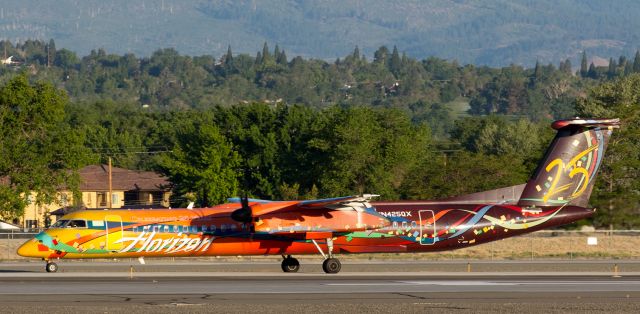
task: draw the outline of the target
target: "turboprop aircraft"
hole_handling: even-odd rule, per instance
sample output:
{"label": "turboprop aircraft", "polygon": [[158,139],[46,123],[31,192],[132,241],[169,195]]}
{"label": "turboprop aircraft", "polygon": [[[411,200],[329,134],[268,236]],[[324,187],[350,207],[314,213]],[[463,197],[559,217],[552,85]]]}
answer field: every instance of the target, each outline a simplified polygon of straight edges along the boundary
{"label": "turboprop aircraft", "polygon": [[620,125],[618,119],[591,120],[573,119],[556,121],[551,126],[558,131],[542,162],[526,184],[472,194],[438,201],[371,202],[372,195],[350,196],[327,199],[298,201],[270,201],[241,198],[211,208],[148,210],[86,210],[67,214],[53,225],[18,248],[18,255],[45,259],[47,272],[55,272],[58,268],[54,261],[63,258],[187,257],[237,255],[281,255],[283,272],[297,272],[300,264],[294,255],[319,254],[324,258],[323,269],[326,273],[339,273],[341,264],[334,254],[443,251],[467,247],[568,223],[591,216],[596,211],[587,204],[612,130]]}

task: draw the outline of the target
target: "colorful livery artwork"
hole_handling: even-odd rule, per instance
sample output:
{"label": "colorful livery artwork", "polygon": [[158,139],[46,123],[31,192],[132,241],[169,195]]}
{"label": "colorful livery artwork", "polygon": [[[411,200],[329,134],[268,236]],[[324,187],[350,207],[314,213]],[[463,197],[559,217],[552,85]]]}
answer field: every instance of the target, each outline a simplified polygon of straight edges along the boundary
{"label": "colorful livery artwork", "polygon": [[63,217],[50,228],[23,244],[17,251],[20,256],[43,258],[46,262],[46,271],[53,272],[57,270],[54,260],[62,258],[175,257],[241,255],[282,255],[282,271],[297,272],[300,264],[292,255],[319,254],[324,257],[323,270],[328,273],[340,272],[341,264],[334,254],[394,252],[422,252],[458,249],[555,226],[563,225],[593,215],[594,209],[588,207],[588,200],[611,133],[619,124],[617,119],[584,120],[574,119],[556,121],[552,125],[558,132],[537,170],[526,184],[435,201],[372,202],[374,195],[352,196],[306,201],[270,201],[241,198],[211,208],[138,210],[88,210],[71,213]]}

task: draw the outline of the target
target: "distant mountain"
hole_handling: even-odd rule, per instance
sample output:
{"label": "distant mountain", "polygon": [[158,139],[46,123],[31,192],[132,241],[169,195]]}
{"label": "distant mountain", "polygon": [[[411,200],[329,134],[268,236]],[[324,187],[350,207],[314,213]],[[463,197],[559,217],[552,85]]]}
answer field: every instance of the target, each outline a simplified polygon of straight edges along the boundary
{"label": "distant mountain", "polygon": [[557,63],[569,57],[575,65],[582,51],[586,50],[589,56],[608,58],[620,55],[632,56],[640,45],[640,1],[632,0],[474,0],[223,0],[56,0],[3,1],[0,5],[0,39],[18,42],[30,39],[55,40],[58,47],[74,50],[83,56],[93,49],[104,48],[107,52],[120,54],[131,52],[137,55],[150,55],[155,49],[172,47],[184,54],[195,55],[212,54],[219,57],[231,46],[234,53],[256,53],[266,41],[272,46],[278,44],[288,55],[332,59],[345,56],[357,46],[371,60],[374,51],[382,45],[397,46],[400,51],[417,58],[434,56],[466,63],[500,66],[516,63],[530,66],[537,61]]}

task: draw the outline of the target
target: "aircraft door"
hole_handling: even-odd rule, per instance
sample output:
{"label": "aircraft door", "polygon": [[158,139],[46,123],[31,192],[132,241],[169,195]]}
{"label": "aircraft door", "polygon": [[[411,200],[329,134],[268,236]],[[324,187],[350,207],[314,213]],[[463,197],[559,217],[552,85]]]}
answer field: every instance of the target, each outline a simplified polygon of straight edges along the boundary
{"label": "aircraft door", "polygon": [[122,218],[118,215],[106,215],[104,219],[105,221],[105,246],[107,250],[113,251],[117,251],[123,249],[123,243],[115,243],[119,240],[123,238],[123,225]]}
{"label": "aircraft door", "polygon": [[437,231],[436,226],[435,215],[433,210],[419,210],[418,215],[419,213],[420,225],[420,245],[431,245],[435,244],[436,240],[436,233]]}

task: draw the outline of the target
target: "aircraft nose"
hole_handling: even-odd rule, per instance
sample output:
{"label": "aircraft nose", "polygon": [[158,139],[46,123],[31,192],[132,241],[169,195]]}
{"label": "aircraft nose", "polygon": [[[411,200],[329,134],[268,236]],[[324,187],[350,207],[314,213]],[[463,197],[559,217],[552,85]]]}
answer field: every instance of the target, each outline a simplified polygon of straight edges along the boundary
{"label": "aircraft nose", "polygon": [[37,243],[38,245],[38,240],[34,238],[29,240],[20,246],[17,251],[17,254],[24,257],[39,257]]}

